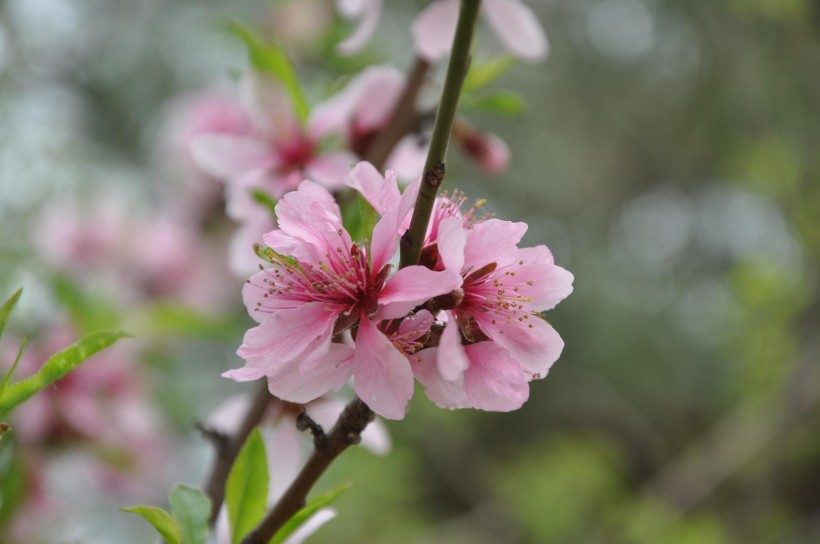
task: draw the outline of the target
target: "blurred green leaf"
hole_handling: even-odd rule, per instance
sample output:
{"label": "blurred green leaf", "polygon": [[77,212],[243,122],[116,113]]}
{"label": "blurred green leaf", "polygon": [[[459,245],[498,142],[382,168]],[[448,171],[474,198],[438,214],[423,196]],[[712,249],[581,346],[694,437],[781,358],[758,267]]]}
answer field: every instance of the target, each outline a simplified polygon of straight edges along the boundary
{"label": "blurred green leaf", "polygon": [[525,111],[526,107],[525,101],[519,93],[512,91],[496,91],[491,93],[480,96],[465,96],[463,102],[463,107],[466,109],[510,116],[519,115]]}
{"label": "blurred green leaf", "polygon": [[171,510],[181,530],[183,544],[206,544],[209,533],[209,521],[211,510],[211,501],[202,491],[179,483],[172,490],[169,496]]}
{"label": "blurred green leaf", "polygon": [[264,442],[260,431],[257,427],[249,436],[239,453],[231,469],[226,486],[225,501],[227,506],[233,544],[239,544],[244,536],[250,532],[263,518],[266,510],[269,480],[266,451]]}
{"label": "blurred green leaf", "polygon": [[295,68],[283,49],[276,44],[265,40],[247,27],[237,22],[231,22],[228,29],[243,41],[248,49],[249,61],[255,69],[273,76],[283,85],[290,98],[297,117],[303,124],[309,115],[309,108],[303,92],[299,83]]}
{"label": "blurred green leaf", "polygon": [[276,215],[276,201],[271,197],[269,193],[261,189],[256,188],[251,190],[251,194],[254,200],[265,207],[269,212],[275,221]]}
{"label": "blurred green leaf", "polygon": [[6,388],[0,396],[0,418],[40,390],[52,383],[62,378],[81,363],[99,351],[111,345],[118,340],[129,335],[120,331],[99,331],[88,335],[49,358],[35,375],[13,384]]}
{"label": "blurred green leaf", "polygon": [[58,276],[53,279],[53,291],[58,302],[70,312],[72,324],[82,332],[86,332],[109,327],[119,319],[117,313],[106,299],[99,293],[82,289],[75,284],[71,279],[63,276]]}
{"label": "blurred green leaf", "polygon": [[1,338],[8,318],[10,314],[20,297],[22,293],[22,286],[0,307],[0,336]]}
{"label": "blurred green leaf", "polygon": [[2,397],[9,384],[12,377],[18,365],[23,353],[26,346],[27,341],[25,337],[22,340],[16,356],[14,361],[10,369],[6,375],[0,387],[0,399]]}
{"label": "blurred green leaf", "polygon": [[232,342],[241,332],[242,328],[230,320],[205,314],[195,309],[168,303],[158,303],[150,308],[146,315],[151,336],[162,336],[183,334],[190,337],[209,339],[219,339]]}
{"label": "blurred green leaf", "polygon": [[294,515],[276,534],[271,540],[269,544],[281,544],[319,510],[328,506],[334,502],[350,488],[351,483],[346,483],[328,492],[314,498],[308,501],[306,506]]}
{"label": "blurred green leaf", "polygon": [[16,451],[16,444],[11,440],[0,441],[0,527],[6,527],[6,521],[10,519],[23,500],[28,489],[26,476],[21,457]]}
{"label": "blurred green leaf", "polygon": [[140,516],[153,526],[166,542],[166,544],[183,544],[182,533],[179,526],[172,516],[161,508],[150,506],[134,506],[136,507],[122,508],[121,511],[128,513],[132,513]]}
{"label": "blurred green leaf", "polygon": [[371,237],[377,218],[376,211],[360,194],[356,193],[356,197],[345,204],[343,208],[343,224],[353,240],[361,242]]}
{"label": "blurred green leaf", "polygon": [[471,66],[464,83],[463,92],[468,93],[482,89],[495,81],[517,62],[513,55],[502,55],[491,59],[482,63],[475,63]]}

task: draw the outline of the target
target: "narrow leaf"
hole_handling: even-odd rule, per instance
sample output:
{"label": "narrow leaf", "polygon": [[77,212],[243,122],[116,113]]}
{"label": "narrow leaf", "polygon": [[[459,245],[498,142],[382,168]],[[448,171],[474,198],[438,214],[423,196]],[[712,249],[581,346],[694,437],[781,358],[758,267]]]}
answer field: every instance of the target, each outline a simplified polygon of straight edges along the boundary
{"label": "narrow leaf", "polygon": [[167,544],[183,544],[182,534],[179,526],[172,516],[161,508],[150,506],[136,506],[120,510],[124,512],[139,515],[154,527]]}
{"label": "narrow leaf", "polygon": [[300,510],[274,535],[269,544],[281,544],[307,521],[319,510],[328,506],[334,502],[344,493],[350,488],[350,483],[346,483],[326,493],[316,497],[308,501],[306,506]]}
{"label": "narrow leaf", "polygon": [[26,346],[27,341],[25,337],[22,340],[15,359],[10,369],[6,375],[3,381],[0,385],[0,398],[2,398],[3,394],[8,386],[13,375],[18,365],[23,353]]}
{"label": "narrow leaf", "polygon": [[525,101],[521,95],[512,91],[497,91],[480,97],[476,96],[465,97],[464,103],[464,107],[468,109],[511,116],[522,114],[526,108]]}
{"label": "narrow leaf", "polygon": [[463,92],[468,93],[482,89],[495,81],[517,62],[513,55],[503,55],[491,59],[482,63],[474,63],[471,67],[465,79],[463,88]]}
{"label": "narrow leaf", "polygon": [[225,500],[227,506],[232,538],[232,544],[239,544],[244,536],[250,532],[261,521],[265,514],[267,501],[269,478],[265,445],[261,433],[257,427],[251,434],[243,446],[232,467],[227,481]]}
{"label": "narrow leaf", "polygon": [[275,43],[269,42],[260,37],[250,29],[240,23],[232,22],[229,26],[229,30],[244,42],[248,50],[249,61],[255,69],[273,76],[283,85],[290,98],[297,117],[303,124],[309,115],[309,108],[303,92],[299,83],[295,68],[283,49]]}
{"label": "narrow leaf", "polygon": [[118,331],[98,331],[88,335],[49,358],[36,374],[26,379],[10,385],[0,394],[0,417],[2,417],[14,408],[48,385],[62,378],[81,363],[99,351],[111,345],[121,338],[128,336],[125,332]]}
{"label": "narrow leaf", "polygon": [[179,484],[172,489],[169,498],[171,510],[181,530],[182,544],[206,544],[209,533],[209,520],[211,509],[211,501],[204,493],[197,489]]}
{"label": "narrow leaf", "polygon": [[7,320],[9,315],[19,299],[22,293],[22,286],[5,302],[0,307],[0,335],[1,337]]}

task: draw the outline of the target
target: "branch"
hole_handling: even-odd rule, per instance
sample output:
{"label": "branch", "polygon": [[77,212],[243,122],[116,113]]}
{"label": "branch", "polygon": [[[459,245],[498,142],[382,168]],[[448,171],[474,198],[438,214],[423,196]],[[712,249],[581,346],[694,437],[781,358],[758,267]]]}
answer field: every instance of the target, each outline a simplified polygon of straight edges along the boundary
{"label": "branch", "polygon": [[445,169],[445,159],[453,123],[464,80],[469,66],[471,44],[481,0],[462,0],[452,51],[433,130],[430,147],[424,169],[422,180],[409,229],[402,238],[400,268],[417,264],[436,196],[444,177]]}
{"label": "branch", "polygon": [[258,425],[268,408],[270,402],[274,397],[268,392],[267,380],[263,380],[253,399],[251,404],[236,434],[231,437],[218,433],[204,427],[200,427],[204,435],[214,443],[216,455],[212,469],[204,488],[206,495],[210,498],[212,507],[210,519],[211,524],[215,523],[220,508],[224,500],[226,484],[230,470],[237,455],[253,429]]}
{"label": "branch", "polygon": [[417,120],[416,109],[417,98],[430,66],[428,62],[418,57],[414,62],[406,78],[406,84],[384,128],[376,135],[370,148],[366,150],[363,158],[374,165],[378,171],[383,170],[385,163],[397,144],[415,125]]}
{"label": "branch", "polygon": [[[469,63],[469,54],[481,0],[462,0],[452,51],[435,123],[421,186],[410,228],[402,240],[401,267],[417,263],[436,193],[444,178],[444,160],[459,98]],[[307,462],[285,493],[257,527],[242,540],[242,544],[267,544],[283,525],[305,506],[308,493],[332,462],[350,445],[359,443],[362,432],[375,415],[357,396],[345,408],[330,433],[324,435],[310,419],[303,417],[299,425],[313,431],[315,448]],[[394,144],[389,145],[389,138],[400,138],[408,129],[394,126],[415,115],[415,97],[428,67],[425,61],[417,61],[408,79],[408,84],[381,138],[387,140],[379,156],[375,156],[375,149],[367,154],[372,159],[384,161]],[[411,239],[410,244],[404,244],[409,235]]]}
{"label": "branch", "polygon": [[357,397],[347,405],[332,430],[320,440],[315,440],[316,447],[302,470],[274,507],[256,528],[242,540],[242,544],[267,544],[279,529],[305,505],[309,491],[332,462],[350,445],[358,444],[361,439],[361,434],[370,421],[374,418],[375,414]]}

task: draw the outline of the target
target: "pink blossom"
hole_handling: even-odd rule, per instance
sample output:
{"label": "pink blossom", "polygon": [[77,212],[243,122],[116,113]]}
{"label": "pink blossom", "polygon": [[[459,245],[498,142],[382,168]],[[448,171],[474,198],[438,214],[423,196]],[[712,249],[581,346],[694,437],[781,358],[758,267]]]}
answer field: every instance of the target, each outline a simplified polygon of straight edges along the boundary
{"label": "pink blossom", "polygon": [[[404,74],[391,66],[371,66],[351,79],[349,83],[334,96],[316,108],[314,112],[314,119],[327,130],[334,130],[343,134],[347,142],[347,147],[360,156],[364,156],[378,134],[387,124],[405,87],[406,79]],[[401,139],[386,161],[386,169],[395,171],[400,179],[415,181],[421,174],[430,142],[416,134],[410,134]]]}
{"label": "pink blossom", "polygon": [[[547,56],[549,47],[545,33],[531,9],[520,0],[483,0],[481,14],[499,39],[512,53],[526,61],[539,61]],[[439,60],[447,54],[451,48],[458,17],[459,4],[458,0],[436,0],[426,7],[413,21],[412,30],[416,50],[420,56],[431,62]]]}
{"label": "pink blossom", "polygon": [[[265,235],[263,240],[272,251],[273,267],[262,270],[249,280],[243,291],[243,297],[250,314],[260,324],[247,332],[238,353],[246,362],[246,367],[227,372],[226,376],[238,380],[249,380],[267,377],[270,389],[274,395],[289,401],[303,403],[340,388],[352,375],[356,393],[377,413],[389,419],[401,419],[413,391],[413,375],[407,360],[378,327],[379,321],[401,318],[418,305],[433,297],[451,292],[462,280],[452,271],[434,271],[422,266],[407,267],[391,275],[390,261],[396,253],[399,225],[412,206],[418,185],[412,186],[388,208],[376,226],[369,247],[354,243],[342,224],[340,210],[330,194],[316,183],[305,181],[294,191],[282,198],[275,209],[280,228]],[[355,326],[355,348],[331,342],[331,337]],[[395,174],[388,172],[389,185],[395,184]]]}
{"label": "pink blossom", "polygon": [[377,27],[380,18],[384,0],[336,0],[337,11],[347,20],[358,20],[359,24],[351,35],[342,42],[337,45],[337,51],[344,55],[351,55],[361,50],[374,33]]}
{"label": "pink blossom", "polygon": [[296,187],[303,179],[308,178],[328,187],[337,187],[355,159],[350,153],[342,151],[325,153],[320,150],[320,139],[328,134],[327,128],[311,117],[303,127],[296,115],[285,90],[269,76],[251,72],[241,80],[241,104],[254,125],[252,133],[246,135],[215,133],[202,134],[192,141],[193,156],[200,168],[227,184],[228,215],[234,220],[243,221],[251,208],[257,206],[250,193],[254,189],[263,190],[276,199]]}
{"label": "pink blossom", "polygon": [[[421,264],[435,270],[449,270],[460,275],[462,282],[460,289],[428,302],[428,307],[443,314],[447,319],[436,348],[425,349],[416,355],[417,364],[412,365],[416,378],[424,384],[428,396],[440,406],[451,408],[473,407],[488,410],[505,411],[519,408],[528,397],[527,381],[544,377],[563,349],[564,342],[539,313],[551,309],[572,292],[573,275],[555,264],[548,247],[519,248],[518,244],[526,231],[526,224],[476,217],[477,205],[465,212],[460,211],[465,198],[457,195],[437,197],[422,251]],[[378,213],[383,213],[397,198],[398,189],[390,183],[380,183],[371,167],[360,163],[348,177],[347,184],[360,191]],[[406,228],[406,223],[399,227],[400,232]]]}

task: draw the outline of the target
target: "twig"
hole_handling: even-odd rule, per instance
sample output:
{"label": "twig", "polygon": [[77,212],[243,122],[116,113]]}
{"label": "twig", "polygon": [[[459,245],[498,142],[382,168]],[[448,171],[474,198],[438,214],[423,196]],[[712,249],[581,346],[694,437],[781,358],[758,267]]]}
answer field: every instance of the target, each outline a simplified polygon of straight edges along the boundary
{"label": "twig", "polygon": [[[423,180],[409,232],[414,237],[406,249],[402,243],[401,267],[418,262],[421,246],[437,190],[443,180],[445,155],[458,102],[469,62],[469,54],[481,0],[462,0],[452,51],[423,176]],[[370,421],[374,418],[374,414],[365,403],[356,397],[347,405],[329,434],[322,434],[323,439],[315,440],[315,449],[305,465],[285,493],[257,527],[242,540],[242,544],[267,544],[280,528],[306,504],[307,496],[313,486],[338,455],[351,445],[360,442],[362,432]],[[421,74],[419,84],[427,68],[416,63],[416,67]],[[316,433],[307,420],[303,418],[302,425]],[[416,102],[407,100],[413,109]],[[393,120],[398,119],[398,112]]]}
{"label": "twig", "polygon": [[241,448],[253,429],[262,419],[271,401],[274,397],[269,393],[266,380],[263,380],[253,399],[251,404],[236,434],[231,437],[200,426],[201,430],[205,436],[213,442],[216,451],[216,455],[213,466],[204,489],[211,502],[212,508],[210,520],[211,524],[215,522],[220,508],[224,500],[227,479],[233,463]]}
{"label": "twig", "polygon": [[316,446],[311,456],[299,474],[274,507],[257,527],[242,540],[242,544],[267,544],[279,529],[306,504],[307,495],[315,483],[333,461],[337,457],[349,446],[360,442],[362,432],[374,417],[374,413],[359,398],[355,398],[345,408],[334,427],[324,439],[315,441]]}
{"label": "twig", "polygon": [[400,268],[418,263],[424,238],[438,190],[444,178],[446,154],[457,107],[464,81],[469,65],[471,44],[481,0],[462,0],[452,51],[433,130],[430,146],[418,195],[409,229],[402,238]]}

